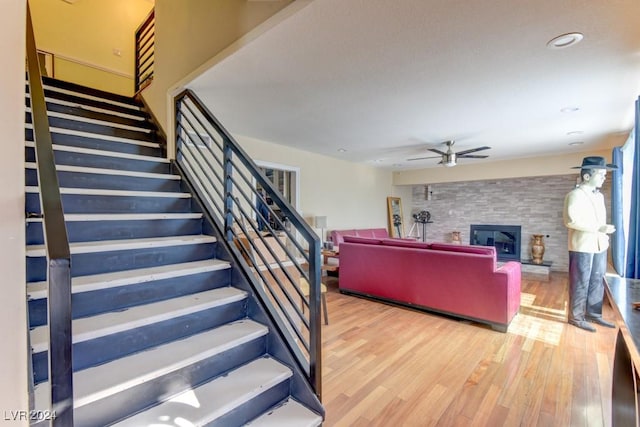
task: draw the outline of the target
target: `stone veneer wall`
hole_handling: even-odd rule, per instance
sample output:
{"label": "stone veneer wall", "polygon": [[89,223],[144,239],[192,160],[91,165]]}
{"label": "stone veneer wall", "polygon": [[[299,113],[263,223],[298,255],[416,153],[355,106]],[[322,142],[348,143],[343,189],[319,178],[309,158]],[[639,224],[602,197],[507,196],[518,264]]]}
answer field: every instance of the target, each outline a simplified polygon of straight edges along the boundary
{"label": "stone veneer wall", "polygon": [[[411,222],[404,232],[408,233],[413,223],[412,215],[422,210],[430,211],[432,224],[427,224],[426,240],[451,242],[451,231],[461,231],[462,242],[467,245],[470,240],[470,224],[497,224],[521,226],[521,259],[530,258],[532,234],[545,234],[545,261],[552,261],[552,271],[568,271],[567,231],[563,223],[563,208],[565,195],[576,185],[577,173],[567,175],[435,184],[428,185],[431,191],[431,200],[427,200],[426,193],[427,185],[413,186],[412,199],[410,206]],[[610,218],[610,175],[602,188],[607,205],[607,213]]]}

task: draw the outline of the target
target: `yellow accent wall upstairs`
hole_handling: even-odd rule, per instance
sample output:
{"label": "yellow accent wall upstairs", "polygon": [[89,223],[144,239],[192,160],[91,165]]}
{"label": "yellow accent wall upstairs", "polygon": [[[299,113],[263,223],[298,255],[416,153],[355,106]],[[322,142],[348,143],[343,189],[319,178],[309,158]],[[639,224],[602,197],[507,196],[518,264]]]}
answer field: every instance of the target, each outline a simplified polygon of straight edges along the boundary
{"label": "yellow accent wall upstairs", "polygon": [[81,0],[72,4],[62,1],[40,0],[30,0],[37,49],[53,54],[54,76],[59,79],[123,95],[132,96],[134,91],[135,44],[135,31],[152,9],[153,2],[146,0]]}

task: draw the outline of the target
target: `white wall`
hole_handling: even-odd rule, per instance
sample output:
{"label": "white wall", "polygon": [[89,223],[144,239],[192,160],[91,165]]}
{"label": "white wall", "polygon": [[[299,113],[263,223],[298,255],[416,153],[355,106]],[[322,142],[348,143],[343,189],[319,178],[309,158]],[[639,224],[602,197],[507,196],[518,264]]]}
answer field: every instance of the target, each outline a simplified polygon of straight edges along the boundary
{"label": "white wall", "polygon": [[387,228],[387,218],[386,197],[393,195],[390,172],[363,165],[351,163],[316,154],[242,136],[234,136],[248,154],[256,160],[300,167],[300,209],[306,219],[316,216],[327,216],[329,230],[336,229],[381,227]]}
{"label": "white wall", "polygon": [[172,113],[172,98],[175,92],[199,74],[197,69],[209,61],[230,45],[238,40],[292,2],[294,0],[249,1],[228,0],[156,0],[155,7],[156,26],[155,53],[156,72],[153,83],[142,92],[144,98],[169,137],[173,132],[170,120]]}
{"label": "white wall", "polygon": [[[25,270],[25,238],[24,205],[25,201],[24,178],[24,135],[25,27],[26,5],[25,1],[8,1],[4,0],[0,17],[0,49],[4,54],[0,87],[0,126],[2,150],[2,157],[0,169],[0,180],[3,190],[0,194],[0,203],[2,207],[0,225],[0,269],[2,276],[0,283],[0,292],[3,301],[0,313],[0,338],[3,348],[0,354],[0,411],[15,411],[28,409],[27,366]],[[0,412],[0,423],[13,426],[28,425],[28,423],[5,420],[4,412]]]}

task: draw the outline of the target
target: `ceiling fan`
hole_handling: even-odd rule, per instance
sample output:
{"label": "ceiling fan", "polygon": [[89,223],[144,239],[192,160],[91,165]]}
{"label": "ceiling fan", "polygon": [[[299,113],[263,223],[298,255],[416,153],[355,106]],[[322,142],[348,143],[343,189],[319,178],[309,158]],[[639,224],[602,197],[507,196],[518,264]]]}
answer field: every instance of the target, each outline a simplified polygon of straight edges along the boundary
{"label": "ceiling fan", "polygon": [[427,149],[440,155],[439,156],[421,157],[408,159],[409,161],[436,158],[441,158],[441,161],[437,164],[442,164],[446,167],[452,167],[456,165],[459,158],[486,158],[490,156],[486,155],[474,155],[470,154],[480,151],[489,149],[492,147],[485,146],[479,147],[458,152],[454,152],[452,148],[456,141],[451,140],[445,142],[447,148],[446,152],[433,148]]}

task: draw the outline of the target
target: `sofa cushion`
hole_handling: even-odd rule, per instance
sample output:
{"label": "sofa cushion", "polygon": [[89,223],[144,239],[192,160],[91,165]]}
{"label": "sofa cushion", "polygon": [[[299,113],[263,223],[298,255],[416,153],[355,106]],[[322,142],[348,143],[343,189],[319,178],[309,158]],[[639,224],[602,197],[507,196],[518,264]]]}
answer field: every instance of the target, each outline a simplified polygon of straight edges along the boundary
{"label": "sofa cushion", "polygon": [[373,228],[369,229],[355,229],[355,235],[359,237],[383,238],[387,238],[389,237],[387,229],[383,228]]}
{"label": "sofa cushion", "polygon": [[332,240],[335,247],[340,245],[344,240],[344,236],[351,236],[373,238],[380,238],[380,239],[389,237],[387,230],[384,228],[370,228],[368,229],[356,229],[336,230],[332,230],[330,234]]}
{"label": "sofa cushion", "polygon": [[495,247],[491,246],[460,245],[453,244],[439,243],[431,243],[431,249],[437,250],[441,250],[454,252],[471,253],[476,254],[491,255],[495,254]]}
{"label": "sofa cushion", "polygon": [[382,244],[382,239],[364,237],[352,236],[346,235],[348,236],[344,236],[344,242],[349,243],[354,243],[369,244],[378,245]]}
{"label": "sofa cushion", "polygon": [[344,236],[348,235],[353,236],[357,235],[355,229],[350,229],[352,230],[335,230],[331,231],[331,236],[334,246],[339,246],[344,240]]}
{"label": "sofa cushion", "polygon": [[412,240],[400,239],[385,239],[381,241],[383,245],[392,246],[411,248],[422,249],[429,249],[432,244],[425,242],[420,242]]}

